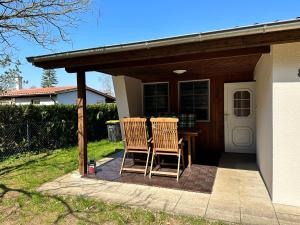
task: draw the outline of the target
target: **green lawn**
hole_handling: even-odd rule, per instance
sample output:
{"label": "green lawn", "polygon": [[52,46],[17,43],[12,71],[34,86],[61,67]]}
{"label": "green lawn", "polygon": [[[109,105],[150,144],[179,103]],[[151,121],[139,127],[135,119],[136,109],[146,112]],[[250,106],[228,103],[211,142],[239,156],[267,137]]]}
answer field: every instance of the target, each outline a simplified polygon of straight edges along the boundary
{"label": "green lawn", "polygon": [[[171,215],[166,213],[128,207],[116,204],[110,204],[80,197],[51,196],[35,191],[37,187],[44,183],[74,170],[78,168],[78,150],[76,146],[71,148],[59,149],[49,153],[33,154],[25,154],[5,161],[0,163],[0,224],[213,224],[200,218],[187,217]],[[121,143],[110,143],[105,140],[88,144],[88,151],[98,159],[100,159],[114,152],[122,147]]]}

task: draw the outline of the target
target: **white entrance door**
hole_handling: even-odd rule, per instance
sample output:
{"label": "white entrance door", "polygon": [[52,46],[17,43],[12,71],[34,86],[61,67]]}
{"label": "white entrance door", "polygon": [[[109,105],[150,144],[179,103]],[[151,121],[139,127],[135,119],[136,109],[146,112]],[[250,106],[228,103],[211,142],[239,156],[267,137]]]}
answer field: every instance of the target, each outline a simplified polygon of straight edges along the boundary
{"label": "white entrance door", "polygon": [[240,83],[224,83],[224,116],[225,138],[225,152],[246,153],[256,153],[256,132],[255,109],[255,82],[244,82]]}

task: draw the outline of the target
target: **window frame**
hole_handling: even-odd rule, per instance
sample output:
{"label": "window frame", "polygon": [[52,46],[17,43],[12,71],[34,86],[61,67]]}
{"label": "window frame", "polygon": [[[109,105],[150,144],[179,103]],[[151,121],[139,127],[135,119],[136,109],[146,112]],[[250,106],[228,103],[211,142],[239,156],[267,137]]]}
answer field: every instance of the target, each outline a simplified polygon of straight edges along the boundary
{"label": "window frame", "polygon": [[[40,105],[40,101],[41,103],[40,99],[32,99],[31,102],[32,105]],[[38,100],[38,104],[34,102],[37,102]]]}
{"label": "window frame", "polygon": [[143,116],[145,116],[145,112],[144,97],[145,97],[144,94],[144,86],[146,85],[161,84],[167,84],[168,88],[168,95],[167,93],[168,99],[168,104],[167,108],[168,107],[167,111],[169,111],[166,113],[170,112],[170,96],[169,83],[168,81],[165,81],[161,82],[152,82],[142,83],[142,110]]}
{"label": "window frame", "polygon": [[208,119],[206,120],[200,120],[196,119],[196,122],[208,122],[212,121],[209,119],[211,118],[210,114],[211,108],[210,110],[211,104],[210,100],[211,102],[210,86],[210,79],[198,79],[194,80],[186,80],[178,81],[178,88],[177,86],[178,94],[178,114],[180,111],[180,99],[181,95],[180,90],[180,83],[196,82],[203,81],[208,81]]}

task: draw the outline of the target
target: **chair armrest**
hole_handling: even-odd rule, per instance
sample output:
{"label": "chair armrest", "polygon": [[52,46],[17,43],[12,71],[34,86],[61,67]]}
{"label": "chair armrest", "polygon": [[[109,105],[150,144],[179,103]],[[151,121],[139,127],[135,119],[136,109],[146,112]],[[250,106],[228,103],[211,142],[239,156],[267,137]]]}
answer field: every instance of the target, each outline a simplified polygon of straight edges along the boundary
{"label": "chair armrest", "polygon": [[147,142],[150,143],[152,143],[153,138],[151,138],[153,137],[149,138]]}
{"label": "chair armrest", "polygon": [[183,138],[180,138],[179,142],[178,140],[178,144],[179,146],[183,145]]}

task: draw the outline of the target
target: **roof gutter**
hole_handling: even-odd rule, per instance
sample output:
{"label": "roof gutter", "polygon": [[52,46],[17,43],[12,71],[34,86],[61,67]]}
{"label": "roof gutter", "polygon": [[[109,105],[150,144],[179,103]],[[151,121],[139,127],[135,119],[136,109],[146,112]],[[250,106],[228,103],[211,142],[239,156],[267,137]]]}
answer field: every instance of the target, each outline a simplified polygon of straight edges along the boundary
{"label": "roof gutter", "polygon": [[267,33],[272,32],[289,30],[296,29],[300,29],[300,19],[296,18],[298,19],[276,22],[268,23],[257,25],[241,27],[223,30],[218,30],[209,32],[192,34],[188,35],[171,37],[172,38],[167,38],[124,44],[108,46],[87,49],[46,55],[28,57],[27,60],[32,63],[71,58],[110,53],[127,51],[143,49],[148,49],[158,47],[181,44],[195,42],[199,42],[232,37]]}

